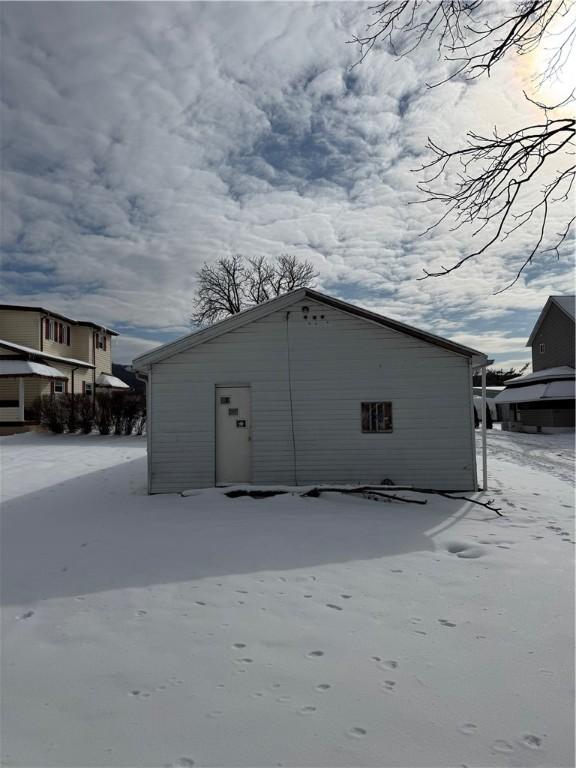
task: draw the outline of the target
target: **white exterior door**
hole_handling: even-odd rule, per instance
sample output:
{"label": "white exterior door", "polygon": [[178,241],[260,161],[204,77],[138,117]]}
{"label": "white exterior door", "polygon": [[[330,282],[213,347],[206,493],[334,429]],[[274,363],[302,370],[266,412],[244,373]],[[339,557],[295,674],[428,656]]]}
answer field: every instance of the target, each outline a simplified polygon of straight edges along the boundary
{"label": "white exterior door", "polygon": [[226,484],[247,483],[251,482],[251,403],[249,386],[217,386],[216,391],[216,484]]}

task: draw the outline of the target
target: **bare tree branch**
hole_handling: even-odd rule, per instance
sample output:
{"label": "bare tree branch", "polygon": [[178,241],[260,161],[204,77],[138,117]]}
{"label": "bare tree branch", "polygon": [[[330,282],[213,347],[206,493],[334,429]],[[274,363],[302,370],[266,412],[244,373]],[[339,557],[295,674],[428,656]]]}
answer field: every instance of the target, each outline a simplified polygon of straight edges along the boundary
{"label": "bare tree branch", "polygon": [[[452,232],[473,224],[472,238],[487,233],[478,246],[467,249],[464,256],[452,265],[424,271],[422,279],[446,275],[501,243],[533,220],[538,222],[537,228],[529,230],[533,241],[521,262],[514,278],[502,291],[515,284],[524,270],[539,253],[554,252],[559,258],[561,246],[570,239],[575,218],[571,217],[560,232],[550,233],[550,213],[555,204],[568,200],[573,188],[576,169],[573,160],[576,136],[576,118],[565,115],[567,106],[574,102],[574,92],[552,107],[526,94],[526,98],[542,112],[542,121],[502,135],[496,127],[490,137],[472,130],[468,132],[466,146],[456,150],[445,149],[429,138],[427,148],[432,154],[432,160],[417,170],[432,173],[417,186],[424,195],[422,202],[444,205],[445,210],[423,234],[428,233],[443,222],[453,221]],[[376,45],[387,45],[400,59],[424,43],[434,43],[439,56],[452,64],[448,76],[429,87],[436,87],[454,78],[474,79],[487,74],[509,54],[523,56],[540,49],[545,53],[543,69],[532,79],[536,88],[551,80],[557,79],[568,62],[576,41],[576,16],[571,0],[514,0],[498,4],[483,0],[387,0],[371,8],[375,18],[363,35],[355,35],[351,41],[359,45],[361,63]]]}
{"label": "bare tree branch", "polygon": [[214,265],[204,264],[198,274],[199,287],[194,298],[195,307],[190,319],[193,323],[202,326],[211,324],[225,317],[236,314],[249,307],[269,300],[277,296],[301,287],[310,286],[318,276],[310,262],[298,260],[295,256],[283,255],[274,260],[269,260],[262,256],[258,257],[246,258],[240,255],[235,255],[229,258],[221,258]]}

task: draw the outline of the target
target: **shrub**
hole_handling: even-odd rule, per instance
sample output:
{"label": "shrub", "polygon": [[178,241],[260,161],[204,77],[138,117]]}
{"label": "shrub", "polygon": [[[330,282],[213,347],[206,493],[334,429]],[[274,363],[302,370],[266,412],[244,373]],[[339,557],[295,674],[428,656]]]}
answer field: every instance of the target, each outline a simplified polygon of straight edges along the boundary
{"label": "shrub", "polygon": [[68,419],[68,410],[66,398],[61,396],[47,395],[43,395],[35,401],[34,410],[40,423],[56,434],[62,434]]}
{"label": "shrub", "polygon": [[74,394],[66,394],[63,398],[65,411],[66,425],[68,432],[73,433],[77,432],[79,427],[78,418],[78,395]]}
{"label": "shrub", "polygon": [[123,433],[126,435],[131,435],[133,433],[138,421],[141,417],[144,405],[143,398],[141,395],[134,393],[127,393],[124,398],[124,414]]}
{"label": "shrub", "polygon": [[96,413],[95,420],[98,430],[101,435],[109,435],[113,425],[113,418],[110,394],[106,393],[98,393],[96,396]]}
{"label": "shrub", "polygon": [[125,397],[124,392],[114,391],[108,395],[110,406],[113,430],[115,435],[120,435],[124,433],[125,411]]}
{"label": "shrub", "polygon": [[83,434],[90,434],[94,428],[95,408],[93,398],[89,395],[78,395],[78,420],[80,428]]}
{"label": "shrub", "polygon": [[114,391],[107,396],[110,409],[112,426],[115,435],[132,435],[135,429],[143,430],[143,424],[140,423],[145,413],[145,399],[143,395],[134,392]]}
{"label": "shrub", "polygon": [[144,411],[137,417],[135,426],[136,434],[140,436],[143,434],[146,426],[146,412]]}

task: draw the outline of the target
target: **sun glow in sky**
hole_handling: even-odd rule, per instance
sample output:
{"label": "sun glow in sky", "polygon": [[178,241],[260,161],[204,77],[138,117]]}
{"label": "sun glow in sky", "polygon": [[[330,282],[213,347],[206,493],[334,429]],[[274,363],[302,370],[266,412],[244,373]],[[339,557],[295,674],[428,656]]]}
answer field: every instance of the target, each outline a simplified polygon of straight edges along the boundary
{"label": "sun glow in sky", "polygon": [[551,24],[541,42],[536,49],[527,55],[528,85],[528,94],[536,100],[549,106],[553,106],[566,100],[576,88],[576,1],[566,3],[566,12],[558,14]]}

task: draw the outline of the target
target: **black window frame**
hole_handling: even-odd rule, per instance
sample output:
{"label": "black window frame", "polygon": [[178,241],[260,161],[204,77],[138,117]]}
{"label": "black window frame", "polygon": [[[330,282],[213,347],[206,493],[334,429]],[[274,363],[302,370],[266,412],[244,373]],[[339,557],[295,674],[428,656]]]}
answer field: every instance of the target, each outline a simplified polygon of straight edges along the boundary
{"label": "black window frame", "polygon": [[393,414],[392,401],[361,401],[361,432],[364,434],[388,434],[393,432]]}

